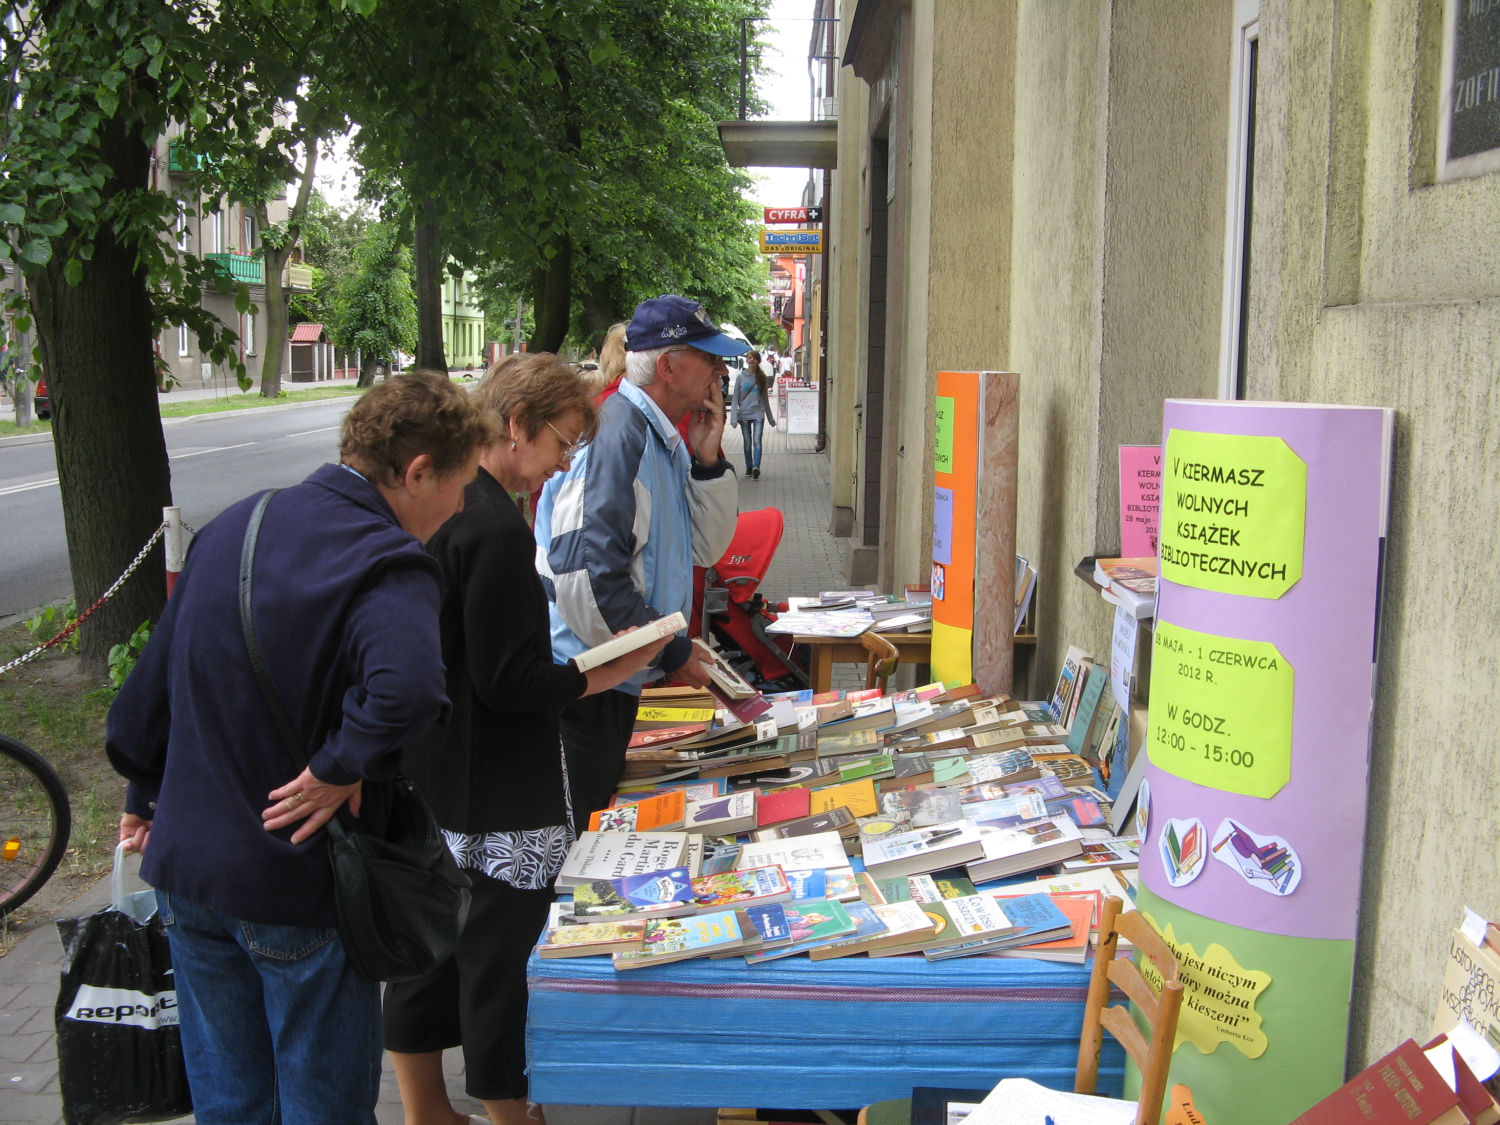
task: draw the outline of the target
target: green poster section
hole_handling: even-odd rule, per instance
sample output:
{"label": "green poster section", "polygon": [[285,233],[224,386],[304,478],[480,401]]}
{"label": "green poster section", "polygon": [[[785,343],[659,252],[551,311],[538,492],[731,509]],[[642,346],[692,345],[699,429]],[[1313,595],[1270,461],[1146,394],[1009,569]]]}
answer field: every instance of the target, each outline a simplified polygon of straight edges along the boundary
{"label": "green poster section", "polygon": [[[1183,1004],[1169,1082],[1190,1087],[1198,1110],[1211,1125],[1284,1125],[1343,1083],[1354,952],[1353,941],[1284,937],[1225,924],[1174,906],[1141,885],[1136,907],[1170,940],[1185,967]],[[1133,1096],[1139,1076],[1127,1078],[1126,1096]],[[1213,1045],[1206,1055],[1193,1041]]]}

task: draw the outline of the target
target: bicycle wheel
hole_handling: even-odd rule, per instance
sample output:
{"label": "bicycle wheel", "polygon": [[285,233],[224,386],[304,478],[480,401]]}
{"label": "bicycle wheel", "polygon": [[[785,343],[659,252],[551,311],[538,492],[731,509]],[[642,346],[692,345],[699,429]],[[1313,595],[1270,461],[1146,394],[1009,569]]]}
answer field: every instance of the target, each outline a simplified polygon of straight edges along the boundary
{"label": "bicycle wheel", "polygon": [[0,917],[5,915],[29,899],[53,873],[65,852],[71,829],[71,813],[66,791],[58,775],[41,757],[20,742],[0,734]]}

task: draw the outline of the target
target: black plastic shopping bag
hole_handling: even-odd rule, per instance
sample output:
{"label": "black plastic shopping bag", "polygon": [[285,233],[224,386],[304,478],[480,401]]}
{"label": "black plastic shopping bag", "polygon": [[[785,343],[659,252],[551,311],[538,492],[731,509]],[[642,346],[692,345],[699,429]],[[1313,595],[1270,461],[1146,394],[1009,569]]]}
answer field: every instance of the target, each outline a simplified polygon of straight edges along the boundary
{"label": "black plastic shopping bag", "polygon": [[58,921],[64,956],[55,1020],[60,1083],[66,1125],[107,1125],[165,1120],[189,1114],[192,1108],[179,1034],[175,989],[165,928],[157,913],[152,890],[124,894],[123,848],[116,848],[113,905],[89,916]]}

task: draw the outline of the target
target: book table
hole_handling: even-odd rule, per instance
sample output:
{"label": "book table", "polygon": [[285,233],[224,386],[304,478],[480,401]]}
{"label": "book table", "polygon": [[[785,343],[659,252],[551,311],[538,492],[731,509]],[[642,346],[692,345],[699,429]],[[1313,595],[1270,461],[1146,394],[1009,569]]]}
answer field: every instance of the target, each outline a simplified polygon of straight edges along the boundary
{"label": "book table", "polygon": [[[752,968],[738,958],[688,961],[617,973],[606,956],[542,960],[534,951],[528,964],[530,1097],[541,1104],[684,1106],[752,1105],[810,1109],[853,1108],[884,1099],[909,1097],[913,1085],[987,1089],[1006,1076],[1027,1077],[1050,1086],[1071,1090],[1090,967],[1017,958],[973,957],[930,963],[919,955],[872,959],[860,955],[818,963],[797,955]],[[1123,1051],[1107,1036],[1098,1089],[1117,1096],[1122,1086]]]}

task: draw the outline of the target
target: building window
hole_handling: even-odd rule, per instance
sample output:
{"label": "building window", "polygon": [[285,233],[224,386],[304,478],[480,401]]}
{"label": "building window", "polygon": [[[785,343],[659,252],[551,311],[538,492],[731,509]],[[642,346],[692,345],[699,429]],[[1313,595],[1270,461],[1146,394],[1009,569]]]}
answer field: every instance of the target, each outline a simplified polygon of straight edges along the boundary
{"label": "building window", "polygon": [[252,355],[256,353],[255,338],[255,321],[253,313],[246,313],[242,315],[241,336],[245,355]]}
{"label": "building window", "polygon": [[188,327],[184,324],[179,324],[177,328],[178,348],[178,353],[179,357],[187,357],[190,353]]}
{"label": "building window", "polygon": [[214,211],[207,216],[209,231],[208,240],[209,246],[208,253],[221,253],[223,249],[223,217],[222,212]]}
{"label": "building window", "polygon": [[253,215],[242,214],[242,244],[241,249],[243,253],[249,254],[255,249],[255,219]]}
{"label": "building window", "polygon": [[175,224],[177,250],[185,252],[189,249],[188,223],[185,211],[178,211]]}
{"label": "building window", "polygon": [[1236,401],[1245,397],[1250,272],[1251,220],[1254,173],[1259,0],[1235,0],[1231,68],[1225,264],[1221,321],[1220,374],[1219,397]]}

